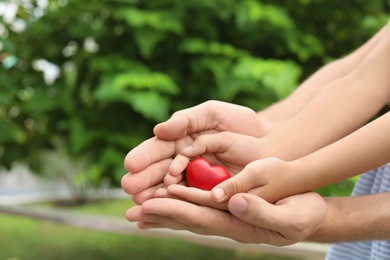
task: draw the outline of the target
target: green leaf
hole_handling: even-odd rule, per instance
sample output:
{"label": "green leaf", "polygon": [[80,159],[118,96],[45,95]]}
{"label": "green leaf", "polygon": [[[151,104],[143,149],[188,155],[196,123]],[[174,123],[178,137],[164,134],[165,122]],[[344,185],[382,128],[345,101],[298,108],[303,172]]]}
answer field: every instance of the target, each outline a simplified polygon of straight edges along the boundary
{"label": "green leaf", "polygon": [[290,19],[285,10],[273,5],[266,5],[254,0],[245,0],[242,4],[237,7],[236,23],[238,27],[243,28],[251,24],[255,24],[261,21],[267,22],[275,26],[285,28],[290,28],[292,23],[291,19]]}
{"label": "green leaf", "polygon": [[169,76],[161,72],[151,72],[132,70],[127,72],[116,75],[113,80],[112,84],[114,89],[122,89],[126,88],[137,89],[142,90],[140,89],[148,90],[146,89],[155,90],[164,93],[175,95],[179,93],[179,88]]}
{"label": "green leaf", "polygon": [[95,139],[99,136],[97,130],[91,129],[87,129],[87,126],[86,126],[84,121],[81,117],[77,116],[74,117],[68,120],[69,140],[70,149],[71,153],[80,155],[81,152],[87,147],[92,144]]}
{"label": "green leaf", "polygon": [[205,54],[220,55],[232,58],[243,56],[248,54],[248,52],[237,48],[229,44],[220,43],[215,41],[207,42],[202,39],[198,38],[191,38],[181,42],[180,49],[182,52],[194,54]]}
{"label": "green leaf", "polygon": [[175,33],[175,34],[179,35],[183,32],[183,28],[180,21],[178,17],[173,15],[169,12],[159,11],[150,11],[142,10],[134,8],[128,8],[124,10],[119,12],[118,11],[118,16],[124,18],[128,25],[135,28],[142,28],[149,27],[154,29],[158,31],[169,32]]}
{"label": "green leaf", "polygon": [[61,105],[63,100],[62,97],[56,99],[52,98],[50,98],[46,92],[43,91],[46,89],[37,89],[37,91],[32,91],[31,94],[26,92],[31,91],[27,89],[28,90],[20,91],[19,94],[20,97],[23,101],[20,105],[21,108],[28,113],[34,115],[41,117],[45,116],[46,113],[53,110]]}
{"label": "green leaf", "polygon": [[265,60],[247,57],[240,60],[240,61],[234,69],[232,74],[241,79],[246,79],[251,78],[256,80],[260,83],[274,90],[279,98],[283,98],[287,96],[298,84],[298,80],[301,73],[301,69],[297,65],[292,62],[285,62],[277,60]]}
{"label": "green leaf", "polygon": [[234,62],[230,59],[222,57],[220,58],[214,58],[204,57],[206,58],[201,58],[198,62],[193,65],[194,66],[199,67],[196,69],[203,69],[211,71],[218,85],[223,85],[230,76],[229,73],[230,73],[230,69],[233,63]]}
{"label": "green leaf", "polygon": [[151,28],[145,28],[143,29],[135,29],[133,33],[141,53],[143,57],[148,58],[150,57],[156,45],[166,37],[166,34],[162,32],[150,29]]}
{"label": "green leaf", "polygon": [[321,43],[319,39],[312,35],[299,35],[292,33],[293,35],[290,36],[291,41],[288,41],[287,47],[300,58],[298,59],[305,62],[307,60],[314,55],[322,55],[324,52]]}
{"label": "green leaf", "polygon": [[136,111],[140,113],[145,117],[156,122],[160,122],[167,119],[170,105],[170,100],[156,92],[150,91],[145,92],[145,91],[141,92],[137,91],[129,91],[125,98],[132,107]]}
{"label": "green leaf", "polygon": [[161,94],[156,90],[151,90],[147,88],[142,87],[138,88],[132,88],[120,85],[116,85],[109,83],[113,81],[108,76],[105,81],[101,84],[94,94],[97,99],[101,101],[108,102],[119,101],[128,103],[133,109],[141,114],[146,118],[153,121],[158,122],[165,120],[168,116],[169,109],[170,103],[169,99]]}

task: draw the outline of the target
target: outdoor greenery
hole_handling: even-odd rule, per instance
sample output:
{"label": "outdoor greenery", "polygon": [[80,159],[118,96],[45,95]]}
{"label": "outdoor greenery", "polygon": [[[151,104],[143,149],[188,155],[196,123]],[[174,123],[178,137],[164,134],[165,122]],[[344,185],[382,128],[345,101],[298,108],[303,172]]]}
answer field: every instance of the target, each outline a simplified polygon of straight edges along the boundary
{"label": "outdoor greenery", "polygon": [[[134,236],[127,234],[121,234],[82,229],[54,223],[0,214],[0,235],[0,259],[11,260],[30,260],[53,259],[63,260],[74,259],[92,260],[115,259],[128,259],[147,260],[151,259],[168,260],[184,259],[188,260],[205,259],[228,260],[255,259],[280,260],[297,259],[291,257],[273,256],[255,252],[236,251],[197,245],[171,238],[162,239]],[[122,218],[125,210],[129,207],[129,201],[122,200],[76,207],[72,209],[87,214],[93,214],[117,216]]]}
{"label": "outdoor greenery", "polygon": [[99,185],[104,181],[117,186],[124,173],[123,160],[126,153],[142,141],[152,136],[152,129],[155,124],[166,119],[176,110],[192,106],[210,99],[222,100],[247,106],[259,110],[286,96],[308,76],[324,64],[348,53],[368,39],[388,19],[389,7],[387,0],[356,0],[352,1],[322,0],[277,1],[263,0],[93,0],[86,1],[72,0],[22,1],[11,0],[0,3],[0,153],[0,165],[10,167],[14,161],[24,161],[40,174],[49,154],[58,154],[76,169],[72,178],[73,182]]}

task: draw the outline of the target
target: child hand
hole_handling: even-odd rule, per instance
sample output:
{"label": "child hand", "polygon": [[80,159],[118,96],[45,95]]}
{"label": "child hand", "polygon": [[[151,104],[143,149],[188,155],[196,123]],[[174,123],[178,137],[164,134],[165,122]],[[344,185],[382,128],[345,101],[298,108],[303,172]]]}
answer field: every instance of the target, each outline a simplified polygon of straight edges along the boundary
{"label": "child hand", "polygon": [[[227,210],[227,203],[231,197],[238,193],[244,193],[253,194],[267,201],[272,203],[289,196],[302,193],[310,190],[305,187],[303,180],[299,178],[300,174],[298,175],[294,165],[276,158],[266,158],[249,163],[241,172],[219,184],[210,191],[205,191],[195,188],[186,187],[181,185],[172,185],[165,189],[161,189],[160,197],[168,197],[182,200],[196,204],[224,210]],[[164,190],[164,195],[161,195]]]}
{"label": "child hand", "polygon": [[196,138],[192,145],[181,150],[181,152],[171,163],[167,174],[164,179],[165,186],[169,186],[172,184],[176,184],[183,180],[183,173],[187,166],[191,158],[201,156],[209,160],[211,164],[223,166],[228,169],[230,174],[234,175],[241,171],[247,164],[262,157],[260,139],[250,136],[226,132],[219,132],[221,133],[203,135]]}
{"label": "child hand", "polygon": [[290,162],[286,162],[277,158],[272,157],[250,162],[241,172],[229,179],[224,181],[212,189],[211,194],[211,198],[216,202],[223,202],[229,200],[235,193],[245,193],[243,192],[254,194],[271,203],[273,203],[283,198],[294,195],[310,191],[310,185],[306,183],[303,171],[295,164]]}
{"label": "child hand", "polygon": [[180,183],[183,179],[183,173],[191,158],[199,156],[205,157],[215,165],[222,165],[227,168],[233,177],[219,184],[211,192],[204,192],[191,189],[181,189],[176,187],[166,190],[164,194],[158,197],[172,196],[176,198],[180,198],[201,205],[205,205],[221,209],[227,206],[224,203],[232,196],[237,193],[245,192],[257,195],[270,202],[274,202],[282,198],[292,195],[304,192],[310,190],[304,187],[304,182],[297,179],[303,174],[295,174],[300,170],[292,165],[295,165],[276,158],[257,159],[262,158],[262,145],[260,139],[244,135],[237,134],[229,132],[220,132],[222,133],[204,135],[197,138],[192,145],[186,148],[182,149],[180,154],[174,159],[169,167],[169,173],[164,177],[164,182],[167,187],[173,184]]}

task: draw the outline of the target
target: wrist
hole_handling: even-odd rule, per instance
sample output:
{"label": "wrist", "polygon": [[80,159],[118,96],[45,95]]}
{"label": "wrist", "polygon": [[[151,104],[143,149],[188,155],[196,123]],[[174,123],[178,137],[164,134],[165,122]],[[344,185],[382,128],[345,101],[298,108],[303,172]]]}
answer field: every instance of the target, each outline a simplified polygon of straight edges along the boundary
{"label": "wrist", "polygon": [[296,158],[296,154],[294,150],[288,147],[293,147],[295,146],[290,146],[292,142],[292,140],[287,140],[273,130],[269,131],[264,137],[259,138],[259,144],[261,148],[262,152],[261,153],[263,158],[271,157],[275,157],[281,159],[285,161],[290,161]]}
{"label": "wrist", "polygon": [[337,199],[323,197],[326,206],[325,207],[324,215],[322,216],[322,220],[318,223],[317,227],[314,228],[312,233],[305,239],[306,241],[324,243],[332,243],[336,242],[335,238],[342,228],[338,228],[337,225],[338,221],[340,221],[337,216]]}
{"label": "wrist", "polygon": [[274,129],[275,127],[275,120],[272,116],[272,112],[271,114],[268,110],[265,110],[257,112],[257,116],[260,121],[266,135],[268,133]]}
{"label": "wrist", "polygon": [[313,176],[304,163],[299,160],[295,160],[287,162],[288,168],[287,166],[289,177],[289,186],[290,184],[292,190],[291,195],[299,194],[309,192],[314,190],[315,188],[313,187],[315,180]]}
{"label": "wrist", "polygon": [[305,240],[316,242],[330,243],[350,241],[381,240],[386,240],[390,239],[390,224],[388,220],[390,219],[390,207],[388,207],[386,202],[390,197],[390,192],[360,196],[333,198],[323,198],[326,205],[326,210],[321,222]]}

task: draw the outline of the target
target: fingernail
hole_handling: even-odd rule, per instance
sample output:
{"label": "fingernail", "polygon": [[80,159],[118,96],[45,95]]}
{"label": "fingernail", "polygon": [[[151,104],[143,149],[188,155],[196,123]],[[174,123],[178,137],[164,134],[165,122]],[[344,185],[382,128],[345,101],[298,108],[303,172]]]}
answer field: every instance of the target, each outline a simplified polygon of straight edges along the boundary
{"label": "fingernail", "polygon": [[213,191],[214,195],[217,200],[218,201],[222,201],[225,195],[225,193],[223,189],[221,188],[215,188]]}
{"label": "fingernail", "polygon": [[247,207],[248,207],[248,203],[245,199],[241,198],[236,198],[231,204],[231,206],[229,208],[231,213],[237,215],[239,215],[246,211]]}
{"label": "fingernail", "polygon": [[191,151],[192,147],[192,145],[188,146],[182,149],[182,152],[185,152],[183,153]]}

